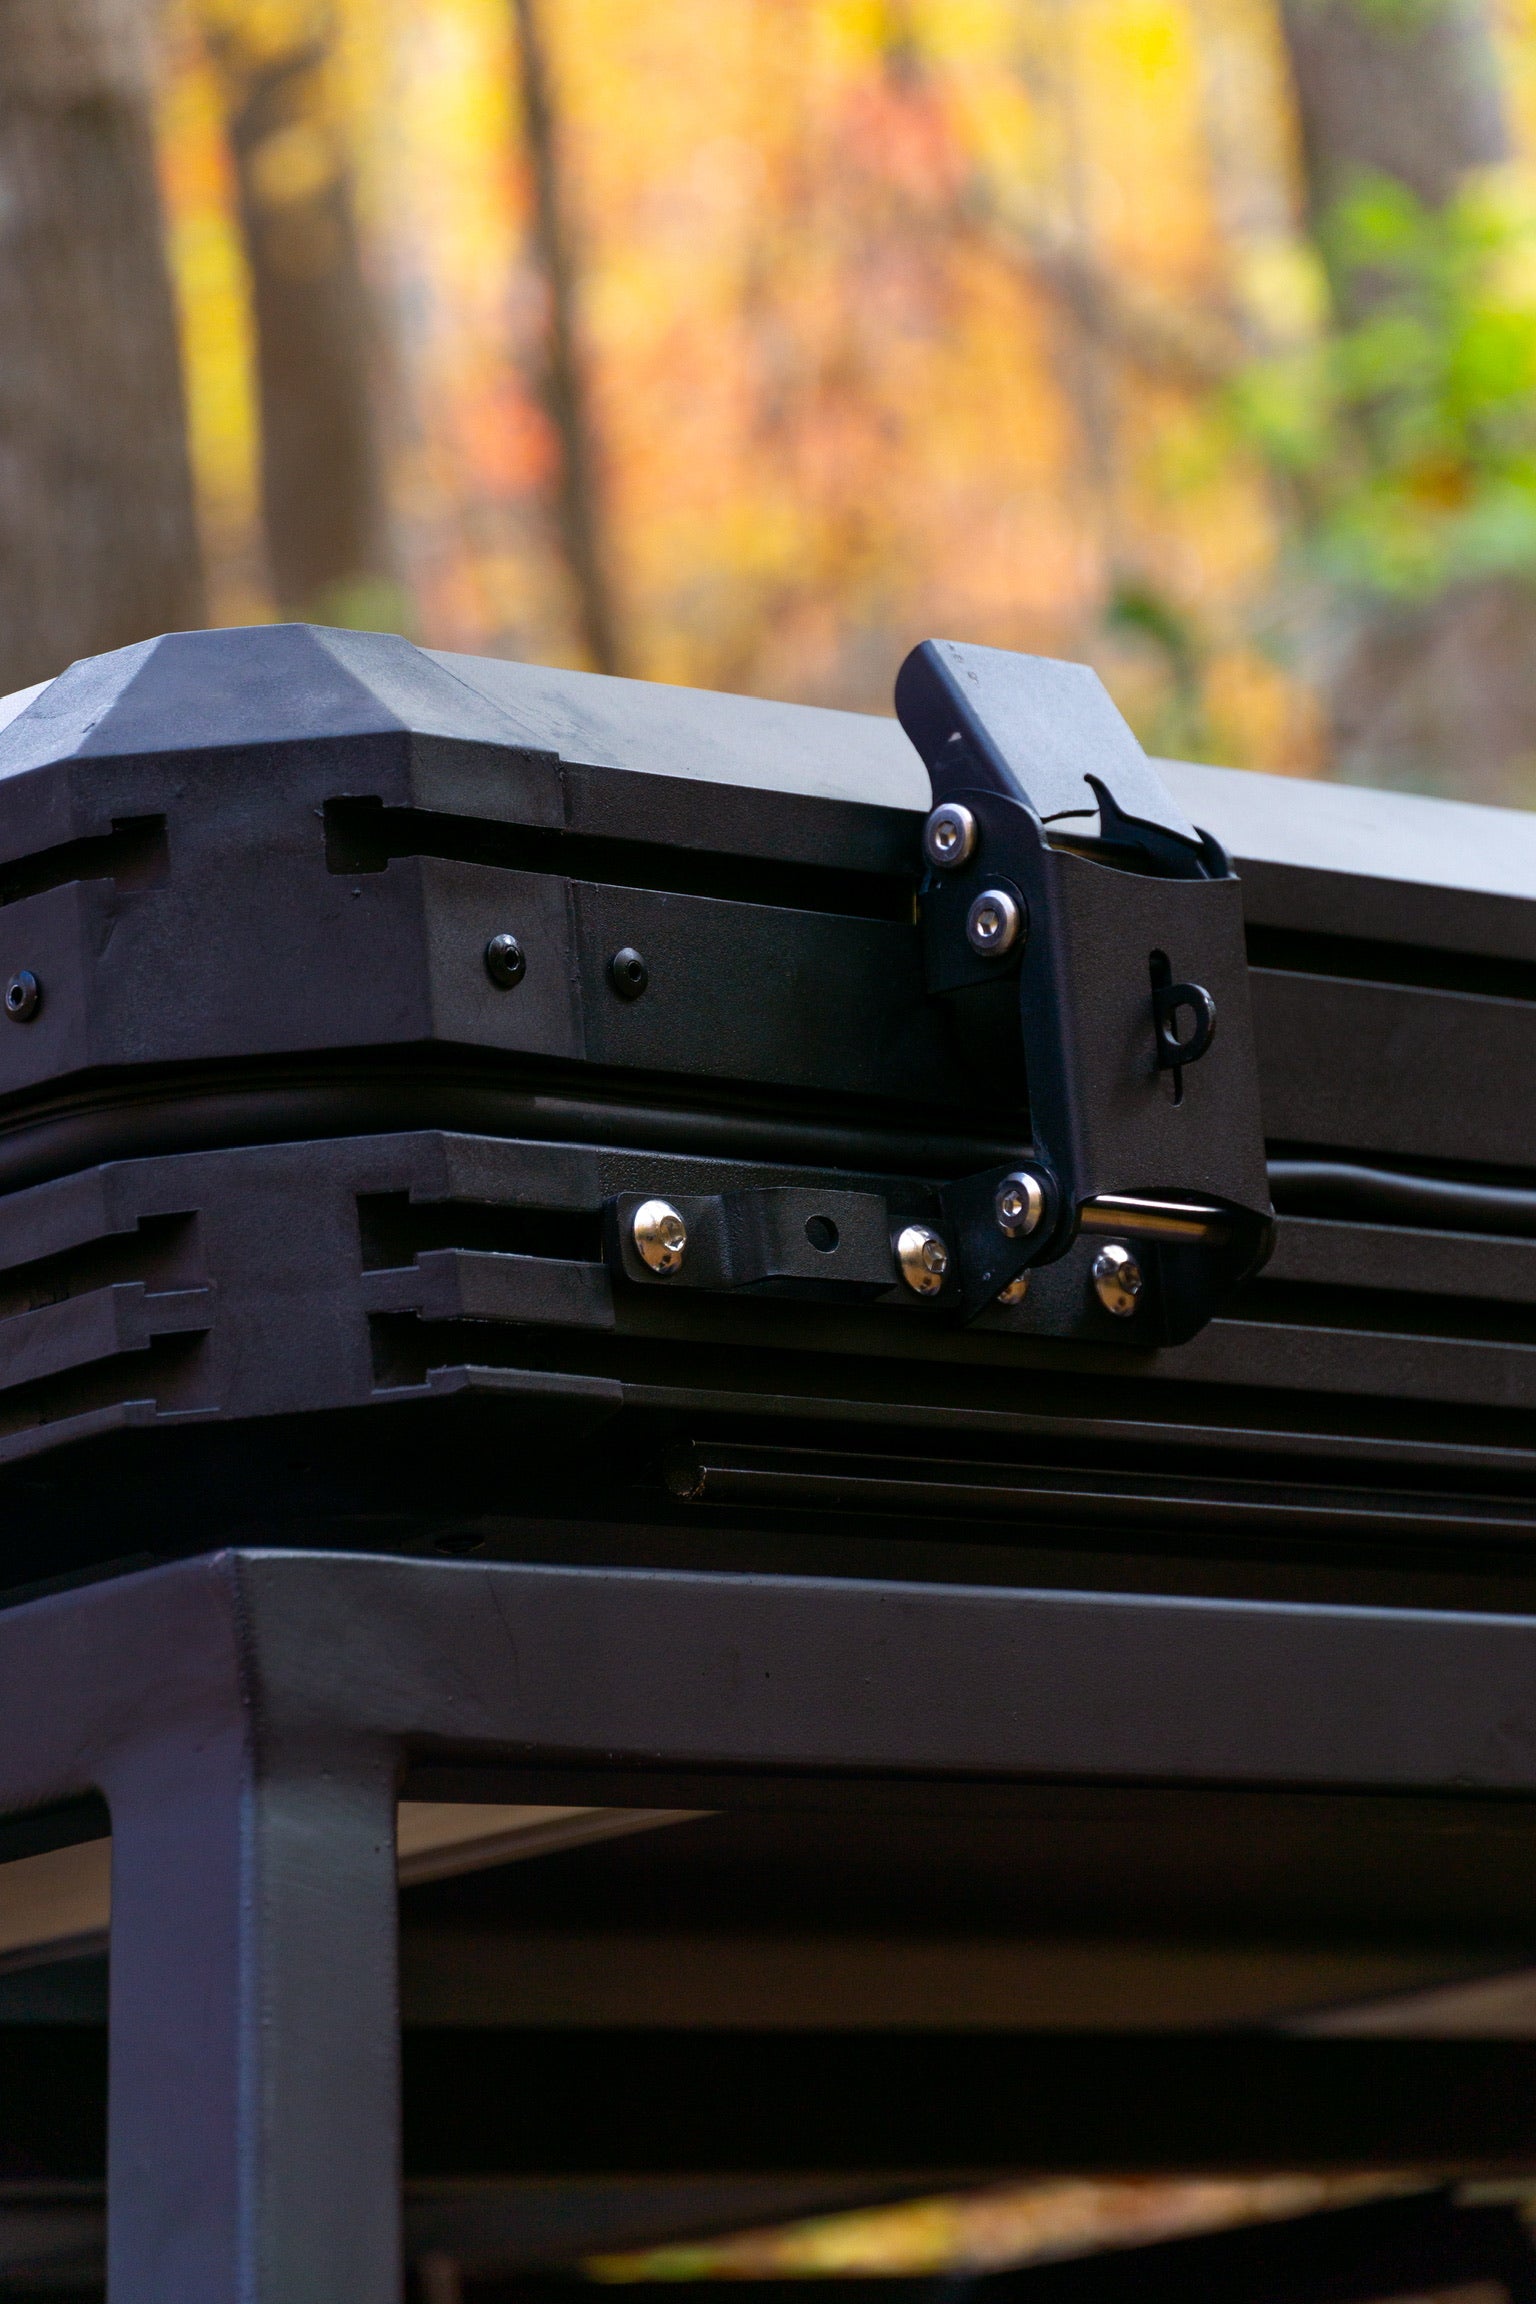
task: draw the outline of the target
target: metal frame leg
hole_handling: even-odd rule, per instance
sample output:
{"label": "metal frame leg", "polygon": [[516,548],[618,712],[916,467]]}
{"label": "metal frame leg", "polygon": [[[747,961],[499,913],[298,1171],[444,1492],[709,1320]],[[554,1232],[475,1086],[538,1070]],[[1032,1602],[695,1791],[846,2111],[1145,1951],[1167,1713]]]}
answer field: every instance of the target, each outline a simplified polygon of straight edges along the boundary
{"label": "metal frame leg", "polygon": [[394,1756],[388,1746],[325,1738],[290,1748],[251,1748],[247,1722],[236,1716],[211,1730],[206,1721],[115,1754],[104,1773],[113,1822],[108,2258],[110,2304],[400,2304],[401,2276]]}

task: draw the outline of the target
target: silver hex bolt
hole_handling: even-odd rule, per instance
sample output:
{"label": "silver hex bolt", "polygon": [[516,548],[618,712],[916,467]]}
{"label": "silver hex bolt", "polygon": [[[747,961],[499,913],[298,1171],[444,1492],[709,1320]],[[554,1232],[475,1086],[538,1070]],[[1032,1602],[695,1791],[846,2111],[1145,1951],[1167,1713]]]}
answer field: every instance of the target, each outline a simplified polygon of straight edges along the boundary
{"label": "silver hex bolt", "polygon": [[1099,1249],[1092,1266],[1093,1285],[1100,1302],[1109,1313],[1118,1318],[1127,1318],[1134,1314],[1144,1283],[1141,1267],[1130,1250],[1121,1243],[1111,1242]]}
{"label": "silver hex bolt", "polygon": [[1018,1275],[999,1290],[995,1299],[997,1304],[1004,1307],[1012,1307],[1022,1303],[1027,1295],[1029,1286],[1029,1273],[1025,1272]]}
{"label": "silver hex bolt", "polygon": [[975,851],[978,840],[978,829],[972,812],[961,803],[945,803],[933,810],[926,822],[923,834],[923,852],[929,864],[938,870],[954,870],[966,863]]}
{"label": "silver hex bolt", "polygon": [[679,1211],[665,1200],[652,1199],[639,1204],[632,1217],[632,1238],[637,1254],[649,1269],[661,1275],[671,1275],[681,1269],[688,1242],[687,1227]]}
{"label": "silver hex bolt", "polygon": [[996,1219],[1000,1229],[1010,1238],[1029,1236],[1038,1228],[1044,1209],[1044,1191],[1037,1177],[1025,1170],[1007,1176],[997,1189],[994,1201]]}
{"label": "silver hex bolt", "polygon": [[943,1239],[927,1225],[911,1224],[902,1229],[895,1242],[896,1258],[904,1283],[916,1293],[923,1296],[932,1296],[940,1291],[949,1267],[949,1251]]}
{"label": "silver hex bolt", "polygon": [[1022,909],[1015,897],[1006,890],[991,887],[975,897],[967,915],[966,934],[972,949],[983,957],[1001,957],[1010,951],[1018,941],[1023,923]]}

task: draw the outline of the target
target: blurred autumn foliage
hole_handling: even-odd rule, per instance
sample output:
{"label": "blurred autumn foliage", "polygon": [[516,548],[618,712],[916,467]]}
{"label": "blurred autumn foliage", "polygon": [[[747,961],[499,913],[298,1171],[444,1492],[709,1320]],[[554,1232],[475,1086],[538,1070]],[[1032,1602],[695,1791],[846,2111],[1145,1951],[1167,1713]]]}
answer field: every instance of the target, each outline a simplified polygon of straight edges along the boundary
{"label": "blurred autumn foliage", "polygon": [[1536,802],[1536,195],[1525,157],[1536,131],[1536,0],[645,0],[114,0],[46,0],[147,25],[160,57],[152,106],[208,615],[219,622],[292,614],[401,628],[430,643],[882,710],[904,649],[928,632],[1092,659],[1154,748],[1303,773],[1321,769]]}
{"label": "blurred autumn foliage", "polygon": [[[1233,449],[1211,395],[1243,348],[1231,246],[1213,187],[1209,111],[1222,95],[1188,0],[654,0],[642,10],[611,0],[335,0],[331,127],[347,144],[388,375],[382,389],[399,557],[415,630],[438,644],[631,668],[654,677],[887,708],[892,667],[916,633],[938,629],[1055,652],[1103,654],[1153,735],[1246,758],[1305,762],[1315,747],[1308,696],[1256,643],[1245,614],[1273,554],[1273,514],[1255,457]],[[207,23],[314,15],[295,0],[188,0],[164,100],[161,132],[215,615],[271,613],[254,540],[259,423],[239,203]],[[1223,0],[1219,43],[1268,144],[1240,160],[1283,233],[1292,207],[1278,33],[1261,0]],[[546,118],[531,121],[529,28]]]}

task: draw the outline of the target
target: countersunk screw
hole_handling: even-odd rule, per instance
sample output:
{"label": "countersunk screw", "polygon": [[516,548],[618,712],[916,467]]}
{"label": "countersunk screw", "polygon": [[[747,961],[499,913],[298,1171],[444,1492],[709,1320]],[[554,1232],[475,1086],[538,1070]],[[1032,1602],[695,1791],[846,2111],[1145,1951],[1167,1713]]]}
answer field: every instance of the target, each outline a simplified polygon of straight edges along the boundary
{"label": "countersunk screw", "polygon": [[926,822],[923,834],[923,851],[930,865],[941,870],[957,869],[969,860],[977,847],[978,833],[973,813],[961,803],[946,803],[933,810]]}
{"label": "countersunk screw", "polygon": [[487,973],[494,984],[503,989],[514,988],[526,974],[526,956],[517,938],[510,933],[504,932],[492,937],[485,948],[484,961]]}
{"label": "countersunk screw", "polygon": [[651,1199],[636,1207],[632,1221],[632,1237],[637,1253],[648,1268],[660,1274],[672,1274],[679,1270],[683,1262],[688,1240],[686,1224],[677,1209],[663,1200]]}
{"label": "countersunk screw", "polygon": [[615,952],[609,964],[609,977],[614,990],[622,998],[630,1001],[638,999],[647,989],[649,978],[648,966],[642,956],[634,947],[625,946]]}
{"label": "countersunk screw", "polygon": [[1037,1178],[1025,1170],[1006,1177],[997,1189],[994,1202],[996,1219],[1000,1229],[1010,1238],[1030,1236],[1038,1226],[1044,1210],[1044,1192]]}
{"label": "countersunk screw", "polygon": [[999,957],[1011,950],[1019,937],[1023,919],[1020,903],[1007,890],[993,888],[982,891],[973,902],[967,915],[966,934],[972,949],[983,957]]}
{"label": "countersunk screw", "polygon": [[949,1266],[949,1251],[943,1239],[927,1225],[911,1224],[902,1229],[895,1242],[896,1258],[903,1280],[918,1295],[930,1296],[940,1292]]}
{"label": "countersunk screw", "polygon": [[1012,1307],[1024,1301],[1029,1287],[1029,1273],[1025,1272],[1020,1274],[999,1290],[995,1300],[997,1304],[1006,1307]]}
{"label": "countersunk screw", "polygon": [[21,970],[12,976],[5,987],[4,1002],[7,1015],[14,1021],[22,1023],[32,1020],[38,1012],[41,1002],[41,985],[31,970]]}
{"label": "countersunk screw", "polygon": [[1106,1310],[1117,1318],[1129,1318],[1135,1311],[1144,1283],[1141,1268],[1129,1249],[1122,1244],[1111,1242],[1100,1249],[1092,1264],[1092,1278],[1098,1298]]}

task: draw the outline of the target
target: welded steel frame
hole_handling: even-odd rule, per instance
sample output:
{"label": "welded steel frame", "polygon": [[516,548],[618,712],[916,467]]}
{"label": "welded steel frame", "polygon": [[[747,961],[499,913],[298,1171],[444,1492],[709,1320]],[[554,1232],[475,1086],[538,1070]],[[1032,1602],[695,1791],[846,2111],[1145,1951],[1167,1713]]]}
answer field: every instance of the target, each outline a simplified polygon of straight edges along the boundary
{"label": "welded steel frame", "polygon": [[585,1771],[601,1799],[650,1801],[658,1775],[724,1799],[733,1781],[786,1799],[833,1782],[854,1804],[900,1778],[942,1788],[1047,1781],[1529,1797],[1536,1793],[1536,1619],[802,1578],[444,1562],[245,1549],[209,1555],[39,1598],[0,1614],[0,1806],[12,1815],[103,1794],[113,1825],[108,2288],[112,2304],[391,2304],[401,2296],[395,1803],[402,1784],[473,1799],[548,1768],[566,1785]]}

